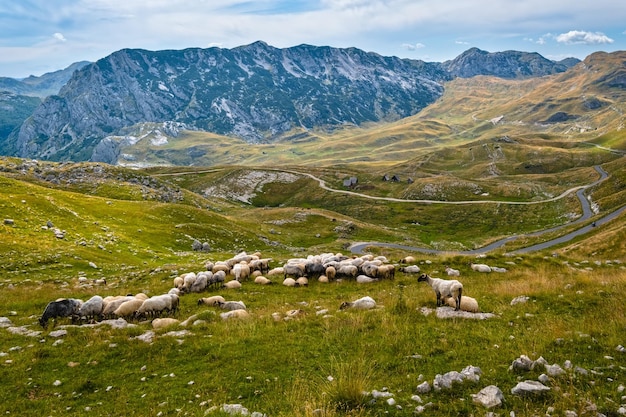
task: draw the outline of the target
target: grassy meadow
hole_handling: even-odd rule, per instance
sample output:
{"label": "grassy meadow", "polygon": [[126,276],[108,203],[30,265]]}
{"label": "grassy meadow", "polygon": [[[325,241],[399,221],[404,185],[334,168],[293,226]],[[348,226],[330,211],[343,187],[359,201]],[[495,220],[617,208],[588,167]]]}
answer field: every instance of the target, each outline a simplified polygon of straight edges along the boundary
{"label": "grassy meadow", "polygon": [[[349,281],[324,284],[312,280],[308,287],[290,288],[279,285],[261,286],[248,281],[238,290],[217,289],[182,296],[176,318],[182,321],[197,314],[198,324],[157,330],[151,344],[137,338],[152,330],[151,322],[131,320],[128,328],[72,326],[68,318],[45,330],[36,322],[48,302],[61,297],[87,299],[96,294],[104,296],[143,292],[152,295],[168,292],[176,275],[202,270],[206,261],[226,260],[241,251],[259,252],[278,267],[290,258],[330,252],[347,253],[350,242],[376,240],[450,249],[477,246],[514,231],[530,231],[564,222],[563,215],[578,209],[574,198],[528,207],[482,204],[470,206],[420,205],[352,197],[323,190],[307,176],[290,183],[252,184],[256,193],[247,203],[202,193],[213,185],[227,183],[246,196],[250,188],[238,180],[249,168],[131,170],[94,164],[56,164],[4,158],[0,178],[0,218],[5,219],[0,236],[0,317],[7,317],[11,327],[40,333],[25,335],[0,328],[1,377],[0,410],[7,415],[227,415],[222,405],[235,404],[268,416],[313,416],[442,415],[480,415],[489,411],[471,398],[487,385],[499,386],[506,401],[492,411],[519,416],[561,415],[570,410],[582,415],[615,415],[624,402],[622,388],[626,381],[625,353],[617,348],[626,345],[626,317],[621,295],[626,289],[623,219],[550,252],[513,257],[500,250],[480,261],[508,269],[507,273],[478,274],[467,267],[472,258],[453,254],[429,255],[372,247],[368,250],[395,263],[410,253],[424,272],[443,278],[445,264],[459,269],[466,294],[477,299],[482,312],[495,314],[487,320],[435,317],[434,291],[410,274],[396,273],[396,278],[367,285]],[[513,395],[510,390],[521,380],[536,380],[546,369],[520,373],[509,370],[511,362],[522,355],[560,365],[566,373],[549,377],[550,392],[532,398]],[[612,176],[592,192],[604,209],[617,208],[623,195],[623,159],[612,157],[603,165]],[[453,389],[418,393],[417,386],[453,370],[459,372],[469,365],[481,368],[480,381],[454,385]],[[364,179],[359,192],[402,197],[399,184],[381,183],[371,173],[372,188],[365,186],[368,173],[352,167],[352,171],[308,170],[332,185],[344,173],[356,173]],[[222,321],[217,308],[197,305],[199,296],[218,295],[247,304],[251,319]],[[598,177],[591,168],[571,167],[558,182],[539,175],[534,187],[557,194],[574,183],[589,183]],[[369,295],[379,307],[371,311],[338,310],[341,303]],[[209,243],[211,252],[193,252],[190,247],[194,239]],[[65,328],[67,335],[56,338],[50,332]],[[510,304],[519,296],[529,297],[526,303]],[[63,239],[55,237],[54,228],[64,231]],[[507,199],[505,191],[489,197]],[[284,318],[295,309],[300,313],[291,319]],[[393,401],[375,394],[386,391]],[[103,277],[107,285],[93,284]],[[586,163],[599,163],[592,155]]]}
{"label": "grassy meadow", "polygon": [[[619,82],[623,54],[595,55],[565,74],[518,81],[481,77],[450,81],[442,98],[415,116],[391,123],[323,131],[294,131],[271,143],[254,144],[201,132],[183,132],[174,139],[148,133],[159,125],[128,128],[127,134],[148,138],[122,151],[130,168],[93,163],[56,163],[1,157],[0,167],[0,414],[18,416],[227,416],[225,405],[239,405],[258,417],[411,416],[508,415],[525,416],[617,416],[626,413],[626,313],[626,233],[624,214],[574,239],[541,252],[512,256],[515,250],[558,237],[622,207],[626,198],[624,104]],[[192,323],[154,330],[150,321],[129,320],[126,327],[70,323],[66,318],[44,329],[37,322],[48,302],[63,297],[79,298],[144,293],[150,296],[167,292],[181,273],[203,271],[206,261],[226,260],[243,251],[271,258],[270,267],[282,266],[288,259],[326,253],[350,254],[350,245],[359,242],[393,243],[440,251],[440,255],[372,246],[366,252],[397,264],[409,254],[424,273],[443,278],[446,264],[460,270],[465,295],[476,298],[482,312],[494,315],[487,319],[437,317],[434,291],[414,275],[397,271],[394,279],[362,285],[350,280],[289,288],[276,276],[268,287],[246,281],[240,290],[214,289],[183,295],[174,318]],[[469,365],[481,368],[480,380],[454,384],[452,388],[418,393],[418,386],[448,372],[460,372]],[[467,266],[477,258],[457,254],[513,235],[517,238],[479,261],[508,271],[481,275]],[[198,298],[214,295],[246,303],[251,318],[223,320],[217,308],[198,305]],[[571,224],[583,214],[574,190],[598,181],[597,165],[610,174],[606,180],[585,190],[596,214],[582,224]],[[505,401],[491,410],[474,402],[472,396],[491,384],[501,388]],[[522,372],[508,369],[522,355],[560,365],[564,372],[553,375],[543,366]],[[540,395],[519,396],[510,392],[519,382],[541,378],[550,390]],[[370,311],[339,310],[341,302],[372,296],[378,307]],[[191,250],[195,241],[208,244],[206,253]],[[563,228],[537,237],[528,234],[557,226]],[[382,181],[383,175],[398,175],[400,182]],[[349,188],[342,182],[353,176],[359,180]]]}

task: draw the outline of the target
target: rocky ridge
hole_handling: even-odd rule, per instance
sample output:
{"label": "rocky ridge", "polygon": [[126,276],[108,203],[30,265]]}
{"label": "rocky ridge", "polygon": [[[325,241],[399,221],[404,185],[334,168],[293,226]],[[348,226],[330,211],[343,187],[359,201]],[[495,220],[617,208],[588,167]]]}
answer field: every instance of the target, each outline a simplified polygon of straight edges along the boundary
{"label": "rocky ridge", "polygon": [[[57,95],[48,97],[6,142],[5,153],[15,156],[54,160],[88,160],[115,163],[120,153],[120,139],[111,139],[130,126],[147,122],[171,122],[193,129],[242,138],[250,143],[269,142],[293,130],[332,129],[340,126],[396,120],[415,114],[439,98],[443,92],[443,83],[459,74],[466,74],[459,67],[476,63],[459,60],[452,73],[452,65],[380,56],[354,48],[345,49],[304,45],[282,49],[272,47],[261,41],[249,45],[228,49],[215,48],[172,51],[121,50],[77,71]],[[495,64],[519,67],[521,61],[533,63],[524,74],[529,76],[564,71],[567,67],[536,55],[503,53],[507,59]]]}

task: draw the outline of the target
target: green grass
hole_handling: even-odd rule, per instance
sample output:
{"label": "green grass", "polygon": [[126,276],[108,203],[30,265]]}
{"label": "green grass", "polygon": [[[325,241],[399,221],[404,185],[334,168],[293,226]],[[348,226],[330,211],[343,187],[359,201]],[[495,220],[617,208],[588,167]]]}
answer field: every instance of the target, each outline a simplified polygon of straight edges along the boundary
{"label": "green grass", "polygon": [[[152,345],[132,339],[150,328],[149,323],[137,323],[138,327],[124,330],[72,327],[57,347],[47,331],[35,338],[12,335],[3,330],[0,351],[9,353],[2,358],[4,374],[0,399],[3,409],[11,414],[26,415],[58,414],[83,415],[87,406],[97,415],[202,414],[210,407],[238,403],[251,410],[279,416],[312,415],[314,409],[323,409],[326,415],[412,415],[417,404],[411,397],[422,380],[432,381],[436,375],[474,365],[483,370],[479,383],[466,382],[449,391],[435,391],[420,395],[437,415],[479,414],[487,411],[471,402],[471,394],[492,383],[502,388],[507,402],[495,412],[522,415],[543,414],[551,406],[558,415],[568,410],[583,410],[591,400],[606,415],[614,413],[620,400],[617,387],[626,375],[616,346],[624,343],[625,315],[619,295],[626,289],[623,271],[616,266],[596,267],[590,272],[535,258],[523,258],[505,274],[484,276],[461,267],[466,293],[478,299],[483,311],[494,312],[497,317],[483,321],[455,319],[443,320],[421,314],[421,307],[435,307],[432,290],[412,277],[398,274],[397,279],[363,287],[355,283],[329,284],[312,283],[306,288],[288,288],[280,285],[261,287],[248,282],[240,292],[219,292],[230,299],[243,299],[253,316],[251,320],[227,322],[205,312],[206,323],[189,328],[190,335],[175,338],[159,332]],[[48,300],[60,296],[85,296],[93,291],[103,294],[126,292],[131,286],[87,290],[59,285],[11,280],[12,288],[0,291],[1,316],[16,310],[17,316],[9,316],[15,325],[27,325],[36,330],[35,318]],[[562,365],[567,361],[594,373],[586,375],[570,372],[550,380],[551,393],[536,399],[521,399],[509,393],[519,379],[537,379],[541,369],[520,376],[508,370],[511,361],[523,354]],[[371,295],[382,308],[364,312],[337,309],[340,302],[364,295]],[[207,309],[196,305],[194,294],[183,296],[178,319]],[[389,390],[402,409],[373,399],[362,392]],[[275,321],[270,314],[296,308],[305,313],[298,319]],[[146,283],[155,294],[168,288],[168,282],[153,280]],[[431,258],[435,263],[423,268],[431,273],[450,259]],[[510,306],[511,299],[521,294],[530,297],[529,303]],[[329,318],[315,313],[320,309],[328,309]]]}

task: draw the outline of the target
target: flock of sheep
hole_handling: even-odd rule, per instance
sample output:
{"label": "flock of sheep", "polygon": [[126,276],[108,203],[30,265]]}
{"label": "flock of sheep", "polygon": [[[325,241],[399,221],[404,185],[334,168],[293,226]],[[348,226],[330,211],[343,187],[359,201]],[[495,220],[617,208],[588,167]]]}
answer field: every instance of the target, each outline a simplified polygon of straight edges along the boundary
{"label": "flock of sheep", "polygon": [[[60,299],[50,302],[46,307],[39,321],[45,329],[49,320],[64,317],[71,317],[73,321],[86,320],[101,320],[106,318],[143,319],[160,317],[164,314],[176,314],[181,296],[190,293],[201,293],[207,290],[223,288],[230,289],[241,288],[243,282],[250,281],[262,285],[272,284],[280,280],[284,286],[306,286],[311,278],[323,283],[345,279],[365,283],[394,278],[397,267],[382,256],[365,255],[358,257],[330,253],[290,259],[281,266],[270,269],[271,258],[262,258],[260,253],[249,254],[242,252],[225,261],[207,262],[203,271],[186,273],[174,278],[172,288],[165,294],[149,297],[145,294],[109,296],[105,297],[95,295],[86,301],[72,298]],[[456,279],[443,280],[423,274],[418,277],[418,282],[427,282],[435,292],[438,306],[447,304],[458,310],[473,312],[479,311],[476,300],[463,294],[463,285]],[[221,296],[199,298],[198,305],[218,306],[226,311],[247,310],[242,301],[227,301]],[[409,256],[400,261],[399,271],[409,274],[418,274],[420,270],[413,257]],[[495,269],[484,264],[472,264],[471,269],[481,272],[490,272]],[[457,277],[461,274],[457,270],[446,266],[445,272],[452,277]],[[353,303],[342,303],[341,309],[351,307]]]}

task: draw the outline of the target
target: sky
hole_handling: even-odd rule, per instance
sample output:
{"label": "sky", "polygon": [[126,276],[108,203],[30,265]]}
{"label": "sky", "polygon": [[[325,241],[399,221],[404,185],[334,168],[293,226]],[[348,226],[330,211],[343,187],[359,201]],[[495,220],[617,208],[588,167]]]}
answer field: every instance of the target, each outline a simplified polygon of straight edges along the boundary
{"label": "sky", "polygon": [[626,1],[620,0],[273,0],[248,1],[228,0],[3,0],[0,4],[0,76],[20,78],[63,69],[77,61],[95,61],[123,48],[139,48],[151,50],[221,47],[232,48],[261,40],[275,47],[284,48],[303,44],[338,47],[354,47],[382,55],[436,62],[449,61],[473,46],[491,52],[513,50],[538,53],[549,59],[560,60],[570,56],[582,59],[594,52],[626,50]]}

